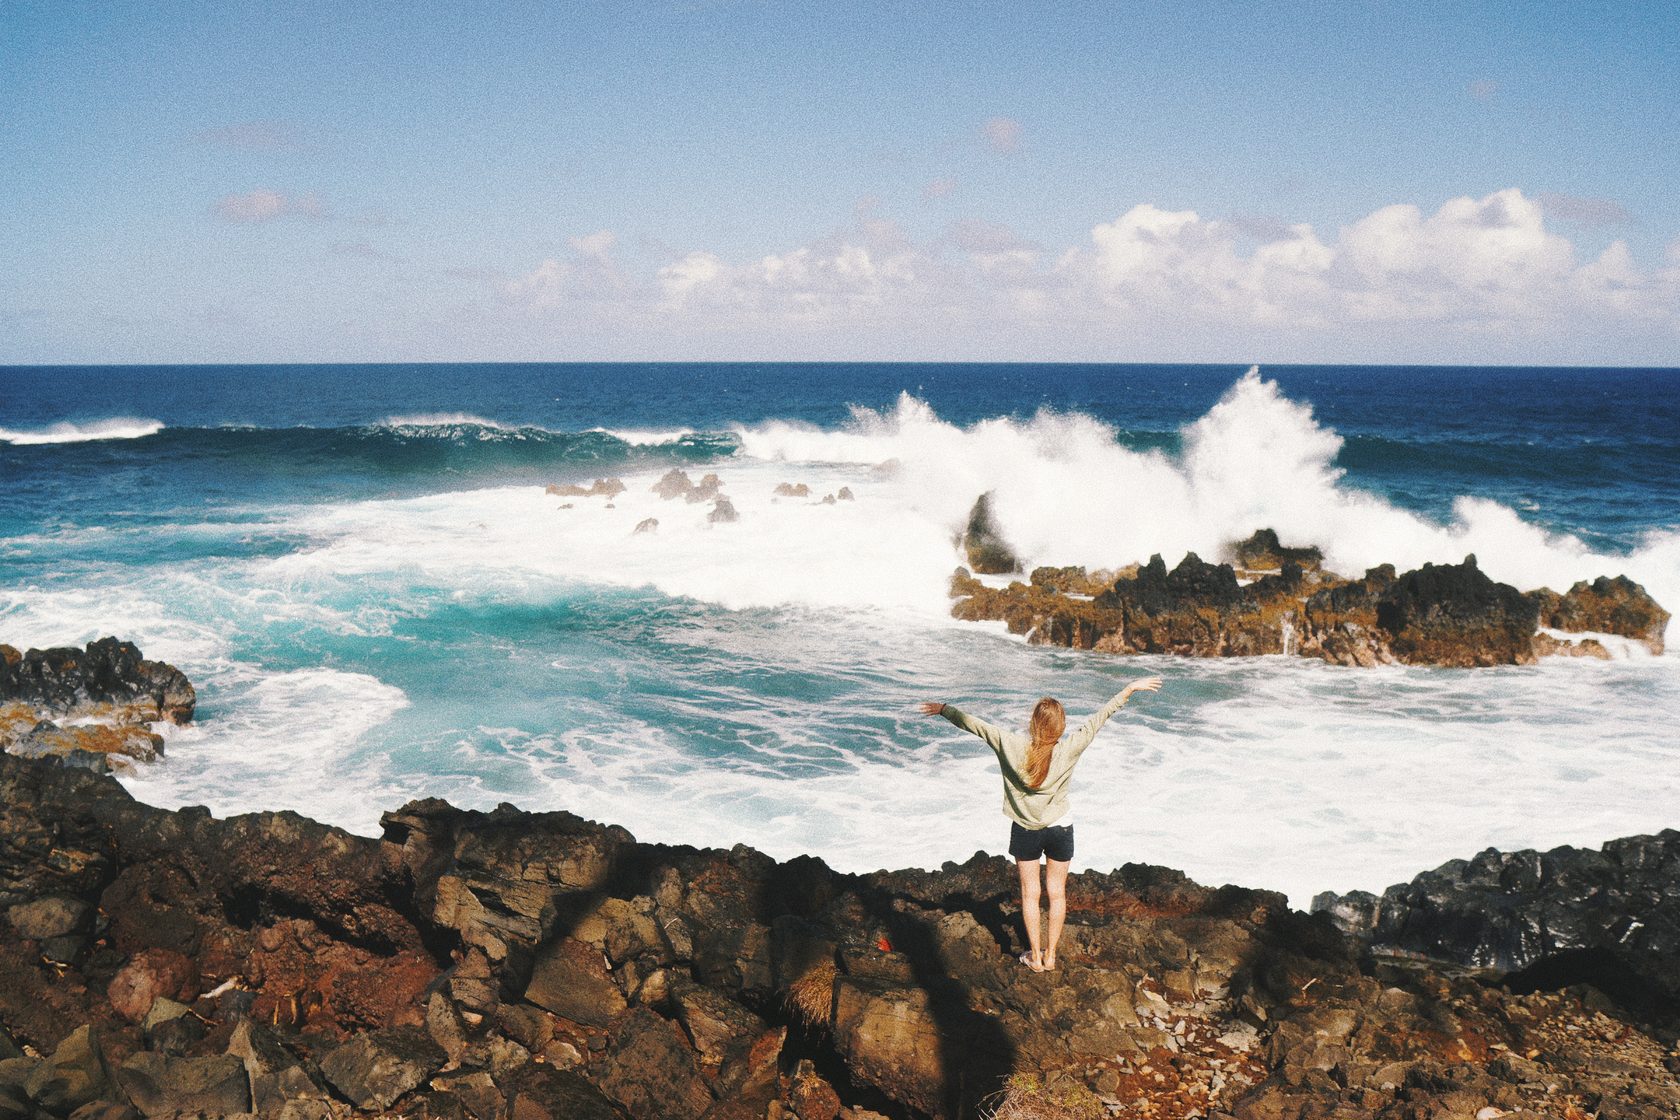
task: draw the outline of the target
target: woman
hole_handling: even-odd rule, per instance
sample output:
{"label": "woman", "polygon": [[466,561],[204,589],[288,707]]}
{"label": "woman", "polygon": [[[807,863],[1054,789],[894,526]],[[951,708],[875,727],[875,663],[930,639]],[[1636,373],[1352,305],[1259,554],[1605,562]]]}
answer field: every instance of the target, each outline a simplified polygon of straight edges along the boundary
{"label": "woman", "polygon": [[[1004,731],[945,703],[927,702],[920,705],[923,714],[940,715],[984,740],[998,756],[1004,784],[1004,814],[1012,819],[1009,853],[1016,858],[1020,879],[1023,917],[1029,948],[1019,959],[1036,972],[1055,968],[1057,947],[1065,918],[1065,882],[1073,855],[1073,827],[1067,793],[1073,767],[1106,721],[1126,703],[1135,691],[1159,691],[1162,679],[1153,677],[1131,682],[1082,725],[1064,738],[1065,714],[1062,705],[1052,697],[1040,699],[1032,712],[1027,733]],[[1048,895],[1048,948],[1042,947],[1039,918],[1041,856],[1046,859],[1045,890]]]}

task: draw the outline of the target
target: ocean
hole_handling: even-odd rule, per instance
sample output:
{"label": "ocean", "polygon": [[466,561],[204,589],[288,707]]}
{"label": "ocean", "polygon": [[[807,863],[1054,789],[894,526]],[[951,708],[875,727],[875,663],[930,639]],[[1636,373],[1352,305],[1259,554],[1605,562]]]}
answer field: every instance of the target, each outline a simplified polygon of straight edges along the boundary
{"label": "ocean", "polygon": [[[1114,567],[1161,553],[1169,565],[1271,526],[1287,544],[1318,544],[1336,572],[1477,558],[1484,572],[1525,589],[1625,573],[1680,614],[1680,370],[1390,367],[890,364],[431,365],[0,367],[0,642],[45,648],[115,634],[184,669],[199,689],[198,721],[169,733],[166,758],[123,777],[136,798],[227,813],[287,808],[367,834],[404,799],[435,795],[468,807],[563,809],[625,826],[643,840],[816,854],[841,870],[938,865],[1007,843],[995,767],[981,743],[914,711],[919,700],[946,700],[999,722],[1022,722],[1038,695],[1060,696],[1075,719],[1138,675],[1165,677],[1105,729],[1074,778],[1079,867],[1166,863],[1201,881],[1283,889],[1298,906],[1319,890],[1379,889],[1480,848],[1582,845],[1680,824],[1680,658],[1619,644],[1613,661],[1562,659],[1502,669],[1339,668],[1308,660],[1127,658],[1027,645],[995,625],[951,620],[946,586],[961,557],[954,540],[978,494],[991,490],[1002,530],[1028,563]],[[712,524],[709,504],[660,499],[651,485],[670,468],[717,475],[740,520]],[[546,485],[623,479],[616,498],[552,496]],[[810,497],[777,496],[779,483],[807,485]]]}

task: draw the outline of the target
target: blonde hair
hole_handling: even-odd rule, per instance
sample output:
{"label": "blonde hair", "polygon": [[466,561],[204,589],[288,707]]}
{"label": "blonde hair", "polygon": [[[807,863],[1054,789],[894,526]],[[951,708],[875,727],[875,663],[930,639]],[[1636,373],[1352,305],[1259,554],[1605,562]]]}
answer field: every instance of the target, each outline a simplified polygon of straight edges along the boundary
{"label": "blonde hair", "polygon": [[1058,700],[1044,696],[1035,705],[1029,723],[1030,746],[1025,762],[1028,785],[1035,790],[1040,788],[1048,775],[1054,749],[1065,728],[1065,712]]}

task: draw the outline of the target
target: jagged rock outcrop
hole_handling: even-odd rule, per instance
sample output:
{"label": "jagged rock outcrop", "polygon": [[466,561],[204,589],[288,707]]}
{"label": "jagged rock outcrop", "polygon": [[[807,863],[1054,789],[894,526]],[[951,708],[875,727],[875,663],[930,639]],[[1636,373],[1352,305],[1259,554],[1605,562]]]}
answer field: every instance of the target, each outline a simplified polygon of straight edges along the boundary
{"label": "jagged rock outcrop", "polygon": [[1563,596],[1544,588],[1529,593],[1529,598],[1535,602],[1541,625],[1558,631],[1599,633],[1626,637],[1643,644],[1654,656],[1664,653],[1664,633],[1671,616],[1640,585],[1624,576],[1577,582]]}
{"label": "jagged rock outcrop", "polygon": [[[0,757],[0,1052],[0,1110],[160,1115],[182,1109],[340,1120],[356,1111],[472,1117],[797,1117],[801,1120],[876,1120],[876,1116],[968,1116],[1012,1074],[1015,1088],[1166,1118],[1474,1116],[1482,1108],[1672,1120],[1680,1088],[1647,1021],[1588,991],[1514,993],[1419,961],[1369,956],[1325,917],[1290,912],[1279,895],[1233,887],[1206,889],[1167,869],[1139,866],[1072,876],[1059,970],[1035,975],[1013,961],[1022,944],[1014,865],[984,854],[939,870],[840,875],[809,856],[780,864],[743,846],[727,851],[640,844],[627,832],[562,813],[470,812],[430,799],[385,814],[381,840],[355,837],[282,813],[216,820],[197,810],[173,813],[136,804],[112,779],[41,761]],[[104,994],[124,970],[154,979],[122,990],[156,992],[142,1024],[118,1012]],[[49,964],[32,933],[86,930],[76,950]],[[1662,855],[1648,874],[1674,874]],[[83,905],[32,909],[50,898]]]}
{"label": "jagged rock outcrop", "polygon": [[1144,565],[1111,573],[1088,573],[1082,568],[1036,568],[1029,583],[991,589],[960,567],[952,579],[953,616],[969,620],[1000,620],[1032,642],[1111,652],[1216,656],[1285,654],[1320,658],[1341,665],[1411,664],[1462,667],[1527,664],[1551,652],[1610,656],[1602,644],[1588,637],[1576,643],[1539,628],[1543,626],[1580,631],[1592,627],[1633,638],[1659,652],[1668,616],[1637,584],[1623,577],[1578,584],[1564,597],[1545,590],[1524,594],[1485,575],[1471,555],[1457,565],[1428,564],[1402,575],[1384,564],[1351,581],[1324,570],[1317,548],[1285,548],[1268,529],[1231,548],[1238,565],[1209,563],[1190,552],[1170,571],[1159,554]]}
{"label": "jagged rock outcrop", "polygon": [[0,750],[28,757],[56,756],[83,767],[101,771],[109,769],[112,758],[153,761],[162,753],[164,740],[148,726],[161,720],[180,725],[190,721],[196,704],[196,691],[183,673],[167,663],[145,660],[136,645],[110,637],[90,643],[85,649],[66,647],[23,651],[0,644]]}
{"label": "jagged rock outcrop", "polygon": [[1257,530],[1249,539],[1230,545],[1228,559],[1237,569],[1258,574],[1282,570],[1286,564],[1293,564],[1305,571],[1317,570],[1322,567],[1323,557],[1321,550],[1315,546],[1291,547],[1282,545],[1276,531],[1268,528]]}
{"label": "jagged rock outcrop", "polygon": [[991,508],[992,494],[988,492],[980,495],[972,507],[961,542],[970,567],[979,574],[1009,574],[1020,570],[1020,561],[1003,536]]}
{"label": "jagged rock outcrop", "polygon": [[1327,911],[1342,929],[1371,943],[1475,967],[1517,974],[1516,985],[1590,982],[1624,1002],[1680,1029],[1680,832],[1668,830],[1656,835],[1615,840],[1596,851],[1562,847],[1545,852],[1487,850],[1468,860],[1453,860],[1406,883],[1389,887],[1380,897],[1364,892],[1322,894],[1313,900],[1313,909]]}

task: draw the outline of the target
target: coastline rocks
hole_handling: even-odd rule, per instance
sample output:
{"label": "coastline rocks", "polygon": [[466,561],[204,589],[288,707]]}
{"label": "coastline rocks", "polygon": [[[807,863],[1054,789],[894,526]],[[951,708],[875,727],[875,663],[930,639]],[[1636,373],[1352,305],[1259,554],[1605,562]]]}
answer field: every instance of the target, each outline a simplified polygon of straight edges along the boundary
{"label": "coastline rocks", "polygon": [[[1059,969],[1036,975],[1014,961],[1024,945],[1014,865],[984,853],[937,870],[844,875],[807,856],[780,863],[751,849],[709,850],[639,843],[627,832],[564,813],[474,812],[426,799],[385,814],[381,840],[359,838],[283,813],[231,818],[139,806],[114,780],[51,763],[0,755],[0,906],[35,933],[70,928],[94,942],[68,964],[49,964],[20,936],[0,940],[0,1051],[32,1055],[0,1059],[0,1116],[251,1111],[298,1120],[344,1120],[352,1111],[498,1120],[572,1117],[841,1120],[974,1117],[1006,1082],[1024,1106],[1053,1100],[1168,1119],[1471,1116],[1488,1107],[1563,1117],[1573,1108],[1631,1120],[1673,1120],[1680,1098],[1664,1039],[1637,1010],[1586,987],[1554,992],[1535,967],[1570,958],[1562,944],[1501,987],[1419,959],[1370,953],[1323,915],[1296,914],[1273,892],[1200,886],[1174,870],[1140,865],[1070,875]],[[1595,920],[1623,908],[1651,921],[1650,959],[1674,960],[1672,898],[1650,896],[1676,877],[1676,833],[1613,844],[1620,872],[1573,870],[1569,895]],[[1551,915],[1556,900],[1519,868],[1505,880],[1505,906]],[[184,957],[202,979],[153,997],[141,1027],[125,1016],[180,965]],[[158,983],[114,985],[124,972]]]}
{"label": "coastline rocks", "polygon": [[795,484],[784,482],[775,487],[773,493],[777,496],[807,498],[812,494],[809,485],[805,483]]}
{"label": "coastline rocks", "polygon": [[64,717],[114,708],[128,723],[167,719],[178,724],[191,721],[197,694],[183,673],[166,663],[145,660],[135,644],[109,637],[88,644],[84,651],[66,647],[20,652],[10,646],[0,645],[0,699],[28,702],[48,714]]}
{"label": "coastline rocks", "polygon": [[1140,567],[1088,574],[1083,568],[1036,568],[1029,583],[992,589],[959,567],[951,582],[954,618],[1001,621],[1030,642],[1118,653],[1170,654],[1203,657],[1278,654],[1312,657],[1347,666],[1403,664],[1463,667],[1529,664],[1549,653],[1610,657],[1603,643],[1588,636],[1573,642],[1563,629],[1623,635],[1659,652],[1668,616],[1638,585],[1623,577],[1578,584],[1565,596],[1543,590],[1524,594],[1483,574],[1472,555],[1457,565],[1428,564],[1402,575],[1384,564],[1351,581],[1324,570],[1318,549],[1283,547],[1271,530],[1262,530],[1230,550],[1240,566],[1208,563],[1190,552],[1170,571],[1159,554]]}
{"label": "coastline rocks", "polygon": [[1667,830],[1659,834],[1611,841],[1597,851],[1560,847],[1547,852],[1487,850],[1468,860],[1455,860],[1386,890],[1380,897],[1363,892],[1320,894],[1311,908],[1327,912],[1341,929],[1366,941],[1472,967],[1494,969],[1551,986],[1588,981],[1632,1007],[1680,1027],[1680,896],[1673,888],[1680,879],[1680,831]]}
{"label": "coastline rocks", "polygon": [[972,507],[961,542],[970,567],[978,574],[1006,574],[1020,571],[1020,561],[1002,536],[991,509],[992,493],[987,491],[979,496]]}
{"label": "coastline rocks", "polygon": [[153,762],[163,752],[163,738],[147,726],[160,720],[182,725],[192,720],[197,694],[183,673],[166,663],[145,660],[133,644],[108,637],[88,644],[83,650],[69,647],[22,651],[0,644],[0,750],[26,757],[57,757],[77,766],[100,772],[109,771],[112,757]]}
{"label": "coastline rocks", "polygon": [[[1537,606],[1541,626],[1568,632],[1593,632],[1627,637],[1644,645],[1651,654],[1660,656],[1664,651],[1664,633],[1671,616],[1638,584],[1623,576],[1601,577],[1591,582],[1577,582],[1563,596],[1544,588],[1528,594]],[[1593,645],[1604,648],[1594,640]]]}

